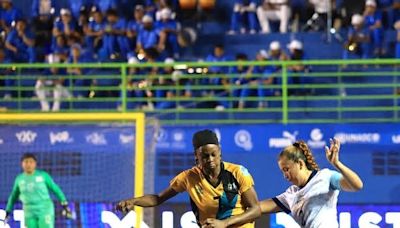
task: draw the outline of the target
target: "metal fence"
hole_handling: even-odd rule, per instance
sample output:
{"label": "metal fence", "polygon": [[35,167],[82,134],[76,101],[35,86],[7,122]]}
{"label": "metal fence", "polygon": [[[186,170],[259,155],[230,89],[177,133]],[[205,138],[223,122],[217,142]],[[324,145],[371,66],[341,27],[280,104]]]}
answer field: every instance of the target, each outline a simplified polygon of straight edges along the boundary
{"label": "metal fence", "polygon": [[397,122],[399,118],[400,93],[399,72],[400,61],[396,59],[381,59],[377,60],[326,60],[259,62],[255,61],[223,62],[177,62],[169,64],[159,63],[142,63],[136,64],[114,63],[66,64],[6,64],[0,65],[1,80],[3,84],[0,91],[1,96],[0,105],[4,112],[107,112],[133,112],[142,111],[151,116],[155,116],[165,123],[321,123],[350,122]]}

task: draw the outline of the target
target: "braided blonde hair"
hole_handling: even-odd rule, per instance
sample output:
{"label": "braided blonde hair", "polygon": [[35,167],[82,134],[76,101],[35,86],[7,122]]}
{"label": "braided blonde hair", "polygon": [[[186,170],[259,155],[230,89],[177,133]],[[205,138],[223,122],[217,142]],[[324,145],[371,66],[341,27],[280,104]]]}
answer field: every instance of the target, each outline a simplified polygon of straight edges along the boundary
{"label": "braided blonde hair", "polygon": [[304,141],[300,140],[301,141],[297,141],[292,145],[287,147],[279,154],[279,158],[283,157],[283,156],[292,161],[297,162],[302,159],[306,165],[307,169],[312,170],[319,170],[319,167],[315,160],[315,159],[311,151],[307,145]]}

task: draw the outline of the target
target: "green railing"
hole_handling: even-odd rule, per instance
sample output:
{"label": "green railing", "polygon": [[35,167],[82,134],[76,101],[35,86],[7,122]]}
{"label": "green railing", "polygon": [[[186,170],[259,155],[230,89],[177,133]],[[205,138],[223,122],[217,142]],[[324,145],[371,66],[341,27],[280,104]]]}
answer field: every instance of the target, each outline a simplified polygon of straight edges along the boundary
{"label": "green railing", "polygon": [[[44,111],[51,111],[54,102],[61,101],[60,112],[132,112],[143,111],[148,115],[157,117],[166,123],[324,123],[351,122],[395,122],[399,121],[400,89],[400,76],[398,70],[400,59],[380,59],[378,60],[312,60],[308,61],[246,62],[179,62],[171,64],[156,63],[150,64],[99,63],[87,64],[6,64],[0,65],[3,81],[10,85],[1,87],[0,94],[5,95],[0,101],[3,110],[7,112],[41,112],[44,92],[49,107]],[[246,68],[255,67],[276,68],[269,73],[225,74],[215,74],[208,70],[210,66],[232,69],[238,66]],[[154,68],[160,68],[171,67],[182,74],[161,73]],[[203,83],[207,79],[223,81],[223,83]],[[294,67],[302,68],[306,68],[297,72],[292,71]],[[246,96],[239,96],[245,90],[250,93]],[[58,72],[48,73],[51,69],[58,69]],[[53,93],[63,94],[59,99]],[[55,86],[63,81],[64,87]],[[275,79],[271,85],[269,78]],[[42,85],[38,84],[39,78]]]}

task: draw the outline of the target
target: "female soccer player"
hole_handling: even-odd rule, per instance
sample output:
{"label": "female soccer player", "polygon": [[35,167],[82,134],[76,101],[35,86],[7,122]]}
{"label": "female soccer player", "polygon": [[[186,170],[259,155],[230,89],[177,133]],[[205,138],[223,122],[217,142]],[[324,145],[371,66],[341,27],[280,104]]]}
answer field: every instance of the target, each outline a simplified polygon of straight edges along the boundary
{"label": "female soccer player", "polygon": [[118,204],[117,209],[124,212],[133,210],[134,206],[151,207],[159,205],[176,195],[180,192],[187,191],[190,196],[192,208],[198,223],[201,227],[229,227],[254,228],[254,219],[261,215],[256,193],[253,187],[254,183],[252,177],[247,170],[243,166],[221,161],[221,149],[216,134],[209,130],[203,130],[195,133],[193,137],[193,143],[196,166],[184,171],[179,174],[170,182],[170,186],[157,195],[147,195],[122,201]]}
{"label": "female soccer player", "polygon": [[22,201],[25,221],[25,226],[28,228],[54,228],[54,205],[49,195],[49,190],[51,190],[57,197],[60,201],[63,208],[62,214],[70,218],[71,214],[65,196],[59,187],[53,180],[47,172],[36,169],[37,160],[34,154],[30,153],[26,153],[21,157],[23,173],[19,174],[16,178],[13,189],[7,203],[6,210],[6,221],[9,217],[15,203],[18,198]]}
{"label": "female soccer player", "polygon": [[319,169],[309,148],[304,141],[300,141],[296,142],[292,145],[287,147],[280,153],[278,163],[281,170],[287,180],[293,184],[283,193],[274,198],[261,201],[260,206],[263,213],[270,213],[283,211],[292,215],[294,219],[301,227],[316,228],[328,227],[333,228],[338,227],[337,216],[337,209],[336,209],[339,190],[350,191],[354,192],[362,189],[364,183],[356,173],[339,161],[339,156],[340,142],[336,139],[330,139],[330,146],[325,148],[327,159],[339,172],[328,169]]}

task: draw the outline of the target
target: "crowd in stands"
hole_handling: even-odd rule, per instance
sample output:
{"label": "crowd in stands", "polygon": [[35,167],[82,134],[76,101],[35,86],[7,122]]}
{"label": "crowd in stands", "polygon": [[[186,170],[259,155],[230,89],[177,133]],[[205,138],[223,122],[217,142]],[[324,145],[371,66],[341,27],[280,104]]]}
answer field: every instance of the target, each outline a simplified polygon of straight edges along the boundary
{"label": "crowd in stands", "polygon": [[[1,0],[0,17],[0,63],[32,63],[36,62],[59,63],[124,62],[132,63],[150,62],[163,62],[170,63],[181,60],[179,33],[181,27],[177,15],[179,1],[158,0],[133,1],[132,10],[121,9],[121,4],[116,0],[101,0],[95,1],[69,0],[69,8],[55,8],[56,0],[33,0],[31,15],[25,15],[13,5],[12,0]],[[397,13],[400,8],[400,0],[365,0],[363,11],[352,14],[350,24],[347,28],[345,20],[339,13],[342,3],[338,1],[306,0],[235,0],[233,6],[228,34],[250,33],[248,34],[278,32],[283,33],[314,30],[319,31],[326,29],[326,21],[331,14],[333,29],[339,30],[346,27],[348,34],[344,43],[343,58],[367,58],[385,56],[384,44],[384,30],[393,29],[398,31],[398,41],[400,41],[400,24]],[[281,84],[279,76],[281,69],[275,66],[237,67],[209,67],[206,72],[213,75],[231,75],[229,79],[222,77],[203,77],[199,80],[179,79],[180,74],[185,73],[171,67],[161,68],[129,68],[128,98],[165,98],[164,101],[150,103],[143,100],[129,103],[128,108],[156,108],[161,109],[191,106],[190,102],[172,102],[167,99],[177,96],[182,97],[211,96],[220,97],[214,103],[205,105],[219,109],[249,107],[245,98],[254,95],[260,97],[281,95],[279,89],[265,89],[267,85]],[[59,111],[61,99],[73,97],[88,97],[90,92],[85,90],[69,91],[65,89],[70,85],[87,87],[100,82],[95,80],[79,79],[67,80],[61,75],[86,75],[88,70],[81,68],[71,68],[65,69],[51,68],[42,73],[46,75],[58,75],[49,81],[47,77],[38,78],[35,87],[35,94],[38,98],[43,111]],[[234,58],[225,54],[223,45],[217,43],[209,56],[198,56],[206,61],[214,62],[234,60],[245,61],[253,59],[261,61],[288,60],[303,60],[307,57],[301,41],[294,39],[288,44],[283,44],[276,41],[270,42],[268,50],[262,49],[253,57],[239,52]],[[185,87],[178,92],[172,89],[150,90],[136,90],[148,86],[177,85]],[[197,91],[190,88],[194,84],[222,86],[215,89]],[[310,68],[300,65],[290,67],[289,72],[308,72]],[[240,98],[238,102],[229,102],[223,98],[232,95]],[[5,79],[4,86],[14,86],[15,79]],[[308,83],[300,77],[288,83]],[[144,79],[136,79],[134,75],[155,75]],[[13,97],[12,91],[5,91],[4,98]],[[264,108],[266,103],[261,100],[255,106]],[[103,96],[123,96],[115,93],[104,93]],[[231,89],[228,85],[243,85],[238,89]],[[304,18],[304,12],[310,9],[310,17]],[[400,56],[400,45],[396,49],[396,58]],[[12,74],[6,69],[0,69],[5,74]],[[50,96],[48,92],[49,84],[53,88]],[[156,75],[174,75],[166,78],[160,77]],[[295,93],[307,93],[310,91],[295,91]],[[251,75],[263,75],[257,78]]]}

